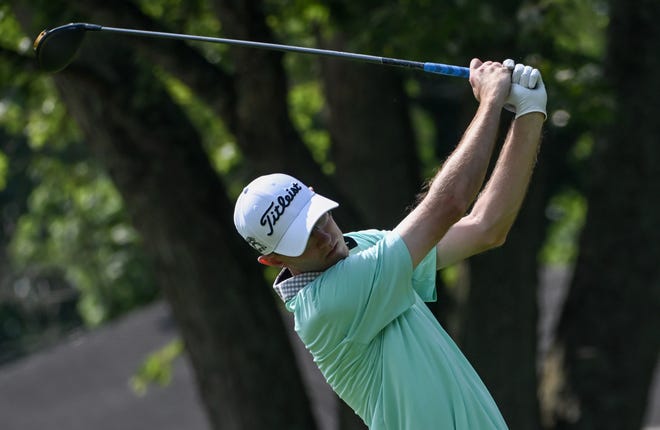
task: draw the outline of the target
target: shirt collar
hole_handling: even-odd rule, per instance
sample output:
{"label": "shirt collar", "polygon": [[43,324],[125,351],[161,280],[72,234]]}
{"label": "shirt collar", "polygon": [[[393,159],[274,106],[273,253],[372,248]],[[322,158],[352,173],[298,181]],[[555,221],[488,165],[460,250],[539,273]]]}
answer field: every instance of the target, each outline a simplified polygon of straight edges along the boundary
{"label": "shirt collar", "polygon": [[303,288],[323,273],[322,271],[312,272],[307,272],[292,276],[288,268],[284,268],[277,277],[274,283],[273,287],[278,294],[282,299],[285,302],[292,298]]}
{"label": "shirt collar", "polygon": [[[288,268],[284,268],[275,279],[273,287],[282,300],[285,302],[292,298],[303,288],[308,284],[312,282],[324,272],[321,271],[307,272],[296,275],[292,275]],[[357,242],[352,238],[344,235],[344,239],[350,250],[357,246]]]}

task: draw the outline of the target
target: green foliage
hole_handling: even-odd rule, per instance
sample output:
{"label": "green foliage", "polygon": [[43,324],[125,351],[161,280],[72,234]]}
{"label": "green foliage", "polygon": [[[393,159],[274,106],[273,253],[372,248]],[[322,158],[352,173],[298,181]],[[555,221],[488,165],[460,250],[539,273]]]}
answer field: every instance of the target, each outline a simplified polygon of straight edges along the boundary
{"label": "green foliage", "polygon": [[[9,248],[13,270],[17,275],[26,274],[23,279],[30,279],[44,273],[61,272],[80,293],[79,311],[86,324],[93,325],[101,323],[138,305],[152,300],[157,292],[148,264],[140,248],[139,239],[126,216],[121,199],[108,177],[91,158],[82,139],[80,131],[71,120],[50,79],[46,77],[29,74],[9,64],[0,63],[0,72],[3,76],[0,92],[0,126],[8,135],[22,136],[31,149],[32,156],[26,169],[17,173],[25,176],[34,185],[29,196],[19,195],[14,198],[28,201],[28,211],[19,217]],[[3,6],[0,11],[0,44],[19,53],[31,48],[31,43],[21,31],[9,10]],[[17,161],[1,156],[0,161],[0,179]]]}
{"label": "green foliage", "polygon": [[328,132],[324,127],[321,118],[324,101],[324,97],[320,85],[317,81],[310,81],[308,82],[299,84],[292,87],[289,93],[289,98],[290,114],[293,122],[296,126],[310,150],[315,160],[326,174],[333,174],[335,167],[329,157],[330,143],[330,137]]}
{"label": "green foliage", "polygon": [[227,175],[238,165],[242,162],[241,154],[236,145],[234,136],[225,128],[223,123],[208,106],[203,103],[188,87],[174,77],[168,75],[161,71],[157,71],[157,75],[164,83],[171,96],[183,109],[202,137],[204,146],[216,170],[223,175]]}
{"label": "green foliage", "polygon": [[130,380],[130,385],[134,393],[140,396],[146,395],[148,388],[151,384],[157,384],[161,386],[165,386],[169,384],[172,378],[172,369],[174,361],[183,353],[183,342],[179,339],[175,339],[156,351],[150,354],[140,367],[135,375]]}
{"label": "green foliage", "polygon": [[311,0],[302,0],[290,1],[274,0],[266,3],[267,7],[267,13],[266,22],[273,31],[280,39],[290,41],[307,46],[314,46],[316,43],[316,36],[315,31],[325,29],[330,23],[330,12],[327,5],[323,2]]}
{"label": "green foliage", "polygon": [[55,158],[45,157],[34,161],[30,171],[38,183],[29,200],[29,212],[21,217],[10,248],[17,269],[26,270],[60,268],[70,283],[80,291],[79,311],[87,324],[96,325],[129,310],[138,304],[147,302],[155,296],[156,290],[144,257],[139,248],[139,238],[124,214],[121,198],[108,178],[91,162],[84,160],[73,163],[67,163]]}
{"label": "green foliage", "polygon": [[12,14],[9,5],[4,3],[0,5],[0,30],[0,46],[4,47],[8,49],[13,49],[20,52],[24,52],[32,46],[29,40],[21,31],[18,23]]}
{"label": "green foliage", "polygon": [[545,244],[541,251],[540,257],[541,263],[555,265],[566,265],[575,263],[578,252],[578,238],[586,220],[587,202],[583,195],[573,189],[567,189],[551,199],[545,213],[551,221]]}
{"label": "green foliage", "polygon": [[[222,37],[222,25],[213,12],[210,2],[199,0],[190,1],[172,0],[141,0],[137,2],[142,11],[164,25],[165,30],[207,36]],[[219,63],[228,50],[228,46],[220,44],[206,43],[194,43],[195,48],[199,50],[212,63]]]}
{"label": "green foliage", "polygon": [[0,152],[0,190],[1,192],[4,188],[5,190],[6,185],[8,170],[8,162],[9,162],[7,157],[1,150]]}
{"label": "green foliage", "polygon": [[546,21],[554,26],[553,37],[558,50],[598,59],[603,53],[605,40],[604,33],[609,21],[607,2],[602,0],[548,0],[544,5],[547,9]]}
{"label": "green foliage", "polygon": [[[278,0],[266,2],[266,21],[275,36],[276,42],[307,47],[319,47],[318,35],[331,31],[328,6],[320,2],[307,0],[287,1]],[[314,55],[286,54],[284,60],[288,78],[293,86],[301,82],[305,82],[311,79],[318,80],[318,60]]]}
{"label": "green foliage", "polygon": [[411,117],[414,129],[416,131],[418,154],[423,169],[422,176],[426,178],[431,177],[435,173],[440,162],[437,156],[435,145],[436,131],[436,125],[434,120],[428,112],[418,107],[411,108]]}
{"label": "green foliage", "polygon": [[440,276],[444,285],[451,289],[455,288],[459,281],[460,275],[460,269],[458,264],[450,266],[445,268],[440,271]]}

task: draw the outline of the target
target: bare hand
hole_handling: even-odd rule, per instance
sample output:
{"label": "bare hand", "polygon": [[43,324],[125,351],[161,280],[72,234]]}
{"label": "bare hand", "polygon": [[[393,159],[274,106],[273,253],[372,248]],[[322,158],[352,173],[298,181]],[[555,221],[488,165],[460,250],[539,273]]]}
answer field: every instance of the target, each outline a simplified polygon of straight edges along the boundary
{"label": "bare hand", "polygon": [[501,63],[489,61],[483,62],[477,58],[473,58],[470,64],[470,76],[469,80],[472,87],[475,98],[481,103],[492,103],[500,107],[504,106],[505,101],[508,96],[511,85],[511,71]]}

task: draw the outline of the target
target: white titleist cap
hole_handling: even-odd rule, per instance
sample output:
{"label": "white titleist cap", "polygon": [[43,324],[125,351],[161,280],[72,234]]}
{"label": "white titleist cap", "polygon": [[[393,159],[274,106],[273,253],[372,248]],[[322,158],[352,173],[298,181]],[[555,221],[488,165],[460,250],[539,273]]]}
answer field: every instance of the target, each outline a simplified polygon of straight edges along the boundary
{"label": "white titleist cap", "polygon": [[332,209],[338,207],[337,203],[314,192],[297,179],[288,175],[276,173],[259,177],[246,186],[237,200],[234,213],[234,223],[241,236],[255,249],[263,255],[275,252],[282,255],[295,257],[303,253],[310,235],[315,224],[322,215]]}

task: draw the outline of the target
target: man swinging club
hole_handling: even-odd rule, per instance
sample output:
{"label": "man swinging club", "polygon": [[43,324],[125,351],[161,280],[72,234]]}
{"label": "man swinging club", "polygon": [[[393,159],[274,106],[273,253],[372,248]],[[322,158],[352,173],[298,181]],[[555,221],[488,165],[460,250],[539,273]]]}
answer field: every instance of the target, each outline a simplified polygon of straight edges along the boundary
{"label": "man swinging club", "polygon": [[[246,186],[236,202],[234,221],[239,234],[260,253],[259,263],[283,268],[273,286],[295,318],[295,330],[332,388],[373,430],[507,429],[505,421],[478,375],[423,302],[436,300],[435,282],[436,270],[503,244],[523,201],[536,159],[542,126],[546,116],[546,91],[539,71],[509,60],[502,63],[472,59],[469,82],[480,105],[459,144],[430,183],[426,197],[391,231],[364,230],[343,235],[329,212],[339,204],[316,193],[294,177],[279,173],[259,177]],[[503,107],[516,112],[491,176],[482,190]]]}

